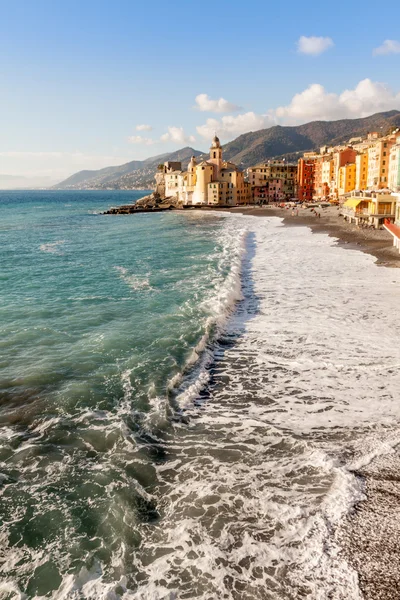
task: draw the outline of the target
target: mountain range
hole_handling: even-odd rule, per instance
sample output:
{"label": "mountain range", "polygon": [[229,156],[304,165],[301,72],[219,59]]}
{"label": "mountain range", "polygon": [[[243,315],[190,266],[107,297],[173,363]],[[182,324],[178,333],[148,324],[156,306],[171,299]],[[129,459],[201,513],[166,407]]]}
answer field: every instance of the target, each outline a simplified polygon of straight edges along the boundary
{"label": "mountain range", "polygon": [[[223,146],[224,158],[243,168],[248,167],[272,158],[285,158],[289,160],[296,160],[306,151],[311,151],[325,145],[335,145],[346,142],[355,137],[364,136],[369,132],[376,131],[385,134],[400,126],[400,111],[393,110],[358,119],[347,119],[332,121],[316,121],[297,126],[276,126],[244,134]],[[54,189],[148,189],[154,187],[154,176],[158,165],[167,161],[180,161],[185,169],[192,155],[200,159],[208,157],[203,153],[188,146],[175,152],[151,157],[143,161],[132,161],[120,166],[109,167],[94,171],[80,171],[55,186]]]}

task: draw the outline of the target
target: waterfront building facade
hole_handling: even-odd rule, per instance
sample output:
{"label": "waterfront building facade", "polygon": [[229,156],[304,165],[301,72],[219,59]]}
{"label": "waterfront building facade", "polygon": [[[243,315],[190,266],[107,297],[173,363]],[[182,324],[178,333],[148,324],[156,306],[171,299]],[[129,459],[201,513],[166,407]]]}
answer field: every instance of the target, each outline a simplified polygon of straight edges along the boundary
{"label": "waterfront building facade", "polygon": [[388,179],[390,151],[395,142],[395,136],[388,136],[378,140],[368,148],[368,168],[367,187],[370,189],[381,189],[388,188],[389,183]]}
{"label": "waterfront building facade", "polygon": [[284,160],[271,160],[264,163],[261,163],[248,169],[248,177],[253,193],[254,199],[258,198],[260,193],[260,188],[266,188],[264,192],[266,202],[273,201],[280,201],[289,200],[296,196],[297,164],[288,163]]}
{"label": "waterfront building facade", "polygon": [[367,188],[368,170],[368,153],[365,151],[356,155],[356,168],[355,189],[358,190],[364,190]]}
{"label": "waterfront building facade", "polygon": [[389,188],[395,192],[400,192],[400,136],[396,137],[396,142],[391,148],[389,158]]}
{"label": "waterfront building facade", "polygon": [[356,163],[347,163],[339,168],[338,193],[339,197],[351,191],[355,190],[356,174]]}
{"label": "waterfront building facade", "polygon": [[314,184],[315,178],[315,169],[316,159],[314,154],[312,158],[306,158],[306,155],[298,161],[297,182],[297,193],[299,201],[311,202],[313,199],[315,188]]}
{"label": "waterfront building facade", "polygon": [[392,195],[396,198],[395,213],[394,221],[392,224],[391,220],[385,220],[384,224],[384,228],[393,236],[393,243],[394,247],[398,249],[400,254],[400,192],[397,192]]}
{"label": "waterfront building facade", "polygon": [[380,190],[372,191],[365,190],[363,191],[353,191],[347,198],[340,210],[347,221],[360,225],[366,224],[378,228],[389,222],[393,222],[395,218],[396,208],[396,197],[392,194]]}
{"label": "waterfront building facade", "polygon": [[215,135],[210,150],[210,157],[198,163],[193,156],[190,161],[186,172],[182,170],[181,163],[165,163],[162,168],[165,188],[165,197],[176,199],[180,205],[211,205],[232,206],[251,203],[252,199],[250,185],[245,180],[243,171],[232,163],[223,160],[223,153],[219,138]]}

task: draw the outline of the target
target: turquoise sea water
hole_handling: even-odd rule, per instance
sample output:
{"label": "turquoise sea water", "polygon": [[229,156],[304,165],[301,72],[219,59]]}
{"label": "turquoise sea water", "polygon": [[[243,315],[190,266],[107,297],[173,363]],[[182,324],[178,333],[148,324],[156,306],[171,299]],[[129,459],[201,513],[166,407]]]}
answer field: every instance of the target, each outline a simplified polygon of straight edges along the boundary
{"label": "turquoise sea water", "polygon": [[139,198],[139,192],[35,192],[0,192],[0,600],[325,600],[362,600],[356,573],[343,554],[335,536],[354,503],[363,497],[363,488],[352,472],[375,456],[385,455],[399,444],[400,347],[400,270],[376,267],[372,256],[338,247],[334,239],[299,227],[283,227],[278,219],[196,211],[119,216],[101,215],[102,210]]}
{"label": "turquoise sea water", "polygon": [[5,488],[0,500],[4,544],[15,549],[6,573],[30,597],[55,591],[67,573],[77,574],[81,567],[91,569],[96,562],[107,565],[109,578],[112,560],[118,552],[130,554],[140,541],[135,522],[158,520],[157,508],[145,490],[152,483],[152,460],[162,460],[162,452],[153,436],[158,427],[164,429],[178,407],[174,397],[185,375],[208,344],[233,298],[234,288],[224,289],[240,256],[240,235],[230,236],[225,218],[212,215],[143,214],[128,218],[99,215],[102,210],[141,197],[141,192],[35,192],[1,192],[0,253],[1,274],[0,319],[0,382],[2,443],[0,459],[6,465],[1,476]]}

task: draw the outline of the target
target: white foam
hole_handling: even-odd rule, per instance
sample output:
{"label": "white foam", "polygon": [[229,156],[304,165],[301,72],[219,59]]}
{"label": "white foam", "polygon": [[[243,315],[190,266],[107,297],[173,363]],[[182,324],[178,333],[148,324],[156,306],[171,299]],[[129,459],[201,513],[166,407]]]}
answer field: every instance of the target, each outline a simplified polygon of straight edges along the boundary
{"label": "white foam", "polygon": [[120,273],[120,277],[131,289],[135,291],[140,290],[151,290],[152,288],[149,281],[149,277],[138,276],[133,274],[129,274],[128,270],[124,267],[119,266],[115,266],[114,269]]}
{"label": "white foam", "polygon": [[53,242],[39,245],[39,249],[43,252],[54,254],[63,254],[60,250],[60,246],[62,246],[65,242],[65,240],[60,240]]}
{"label": "white foam", "polygon": [[[331,533],[355,503],[364,497],[362,486],[351,471],[380,452],[390,452],[398,438],[369,448],[364,440],[371,428],[393,426],[399,421],[400,376],[396,367],[400,361],[399,270],[377,269],[371,256],[337,247],[331,237],[311,234],[307,228],[283,228],[277,220],[243,217],[242,222],[256,237],[257,245],[249,279],[244,278],[246,300],[228,323],[224,318],[228,333],[243,333],[233,347],[216,351],[223,384],[212,393],[205,407],[198,409],[191,402],[209,382],[209,362],[199,366],[196,379],[186,378],[177,399],[194,418],[194,429],[176,428],[175,451],[171,448],[171,463],[158,468],[164,506],[162,529],[145,540],[141,553],[154,556],[144,567],[148,580],[140,587],[141,598],[152,598],[161,581],[168,582],[167,590],[182,590],[181,572],[196,582],[196,598],[223,597],[233,599],[229,579],[241,585],[246,599],[275,593],[276,597],[294,600],[304,595],[313,600],[361,600],[357,575],[343,559]],[[344,449],[358,437],[360,457],[346,463]],[[233,229],[239,217],[232,217]]]}
{"label": "white foam", "polygon": [[[248,229],[239,221],[227,220],[221,232],[222,251],[218,267],[221,272],[228,271],[221,284],[217,285],[212,295],[203,301],[202,306],[209,316],[205,323],[205,332],[188,358],[183,370],[172,377],[167,386],[169,390],[179,387],[176,399],[181,407],[185,408],[196,398],[207,383],[209,376],[207,369],[213,359],[212,343],[223,333],[226,324],[237,302],[242,299],[241,277],[242,269],[242,263],[246,250],[246,240]],[[187,377],[187,372],[196,364],[196,368]]]}

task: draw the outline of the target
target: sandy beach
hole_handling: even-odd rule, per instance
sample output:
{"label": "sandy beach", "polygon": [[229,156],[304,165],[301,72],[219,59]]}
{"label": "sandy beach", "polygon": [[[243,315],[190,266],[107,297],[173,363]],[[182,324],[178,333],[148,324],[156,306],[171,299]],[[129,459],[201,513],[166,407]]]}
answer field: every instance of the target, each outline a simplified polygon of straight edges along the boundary
{"label": "sandy beach", "polygon": [[345,221],[343,217],[339,216],[339,210],[337,206],[318,209],[321,217],[317,217],[308,209],[299,208],[298,215],[292,215],[292,210],[267,206],[263,207],[249,207],[229,208],[229,212],[258,216],[274,216],[283,218],[286,226],[309,226],[314,233],[326,233],[338,239],[338,243],[346,247],[359,249],[376,257],[378,265],[390,267],[400,267],[400,254],[393,246],[393,237],[385,230],[361,229]]}

